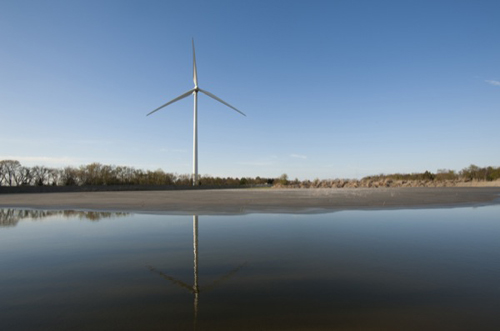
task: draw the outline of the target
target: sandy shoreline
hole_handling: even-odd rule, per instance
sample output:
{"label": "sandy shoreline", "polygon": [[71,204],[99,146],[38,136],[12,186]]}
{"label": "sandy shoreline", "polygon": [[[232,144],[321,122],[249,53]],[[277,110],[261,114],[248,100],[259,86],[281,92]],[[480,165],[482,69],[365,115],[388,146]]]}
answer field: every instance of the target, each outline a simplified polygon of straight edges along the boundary
{"label": "sandy shoreline", "polygon": [[0,194],[0,208],[16,208],[56,210],[130,211],[129,212],[173,214],[228,214],[251,213],[277,213],[323,212],[345,210],[423,208],[476,206],[500,203],[500,188],[486,188],[390,188],[368,189],[237,189],[215,190],[165,191],[104,192],[55,193],[33,194]]}

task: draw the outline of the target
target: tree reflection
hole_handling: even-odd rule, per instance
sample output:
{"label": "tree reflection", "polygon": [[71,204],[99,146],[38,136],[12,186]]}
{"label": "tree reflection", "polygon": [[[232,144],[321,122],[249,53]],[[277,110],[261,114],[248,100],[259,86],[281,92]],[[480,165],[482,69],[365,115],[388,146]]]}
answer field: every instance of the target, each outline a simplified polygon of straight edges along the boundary
{"label": "tree reflection", "polygon": [[48,217],[59,216],[67,218],[76,218],[83,220],[98,221],[105,218],[123,217],[129,215],[129,213],[123,212],[108,212],[86,211],[79,211],[69,210],[59,211],[37,210],[9,209],[0,209],[0,227],[13,227],[17,225],[20,220],[29,219],[35,221],[41,220]]}
{"label": "tree reflection", "polygon": [[193,215],[193,240],[194,268],[193,266],[194,274],[193,285],[190,285],[158,270],[152,266],[149,266],[150,271],[159,275],[173,284],[188,291],[194,295],[194,301],[193,305],[194,311],[194,324],[196,325],[199,307],[199,296],[201,292],[209,292],[236,274],[246,263],[246,262],[236,267],[212,282],[202,287],[199,286],[198,259],[199,256],[198,251],[198,215]]}

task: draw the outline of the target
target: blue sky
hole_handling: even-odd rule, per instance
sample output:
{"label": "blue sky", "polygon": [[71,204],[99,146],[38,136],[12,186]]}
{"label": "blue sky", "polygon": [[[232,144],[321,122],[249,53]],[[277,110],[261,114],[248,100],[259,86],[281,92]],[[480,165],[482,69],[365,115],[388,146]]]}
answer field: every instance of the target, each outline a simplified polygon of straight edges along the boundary
{"label": "blue sky", "polygon": [[459,170],[471,164],[499,166],[500,116],[500,30],[500,1],[97,1],[39,1],[5,0],[0,3],[0,159],[16,158],[26,165],[41,164],[58,167],[96,162],[190,174],[192,167],[192,98],[186,98],[146,118],[147,113],[193,87],[191,37],[195,40],[200,87],[208,90],[246,113],[245,117],[203,95],[199,95],[199,172],[216,176],[257,176],[274,177],[286,172],[291,178],[353,178],[378,173],[432,171],[442,168]]}

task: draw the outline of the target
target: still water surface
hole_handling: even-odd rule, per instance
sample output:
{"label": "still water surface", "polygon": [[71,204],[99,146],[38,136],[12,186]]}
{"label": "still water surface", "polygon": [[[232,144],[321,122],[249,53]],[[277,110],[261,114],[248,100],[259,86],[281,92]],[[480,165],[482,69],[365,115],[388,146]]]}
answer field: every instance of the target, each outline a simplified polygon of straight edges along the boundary
{"label": "still water surface", "polygon": [[474,208],[367,211],[350,211],[322,214],[256,214],[232,216],[183,216],[116,213],[0,210],[0,330],[333,330],[500,330],[500,205]]}

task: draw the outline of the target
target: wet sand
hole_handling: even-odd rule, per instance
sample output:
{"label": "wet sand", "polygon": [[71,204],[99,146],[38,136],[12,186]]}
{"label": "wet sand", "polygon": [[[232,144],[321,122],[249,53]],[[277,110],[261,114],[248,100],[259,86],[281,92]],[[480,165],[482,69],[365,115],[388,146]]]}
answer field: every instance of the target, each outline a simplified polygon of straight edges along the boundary
{"label": "wet sand", "polygon": [[145,213],[189,214],[213,214],[266,213],[277,213],[323,212],[345,210],[378,209],[428,208],[447,207],[476,206],[500,203],[500,188],[389,188],[367,189],[228,189],[206,190],[166,191],[102,192],[50,193],[34,194],[0,194],[0,208],[18,208],[52,210],[84,210],[107,211],[125,211]]}

